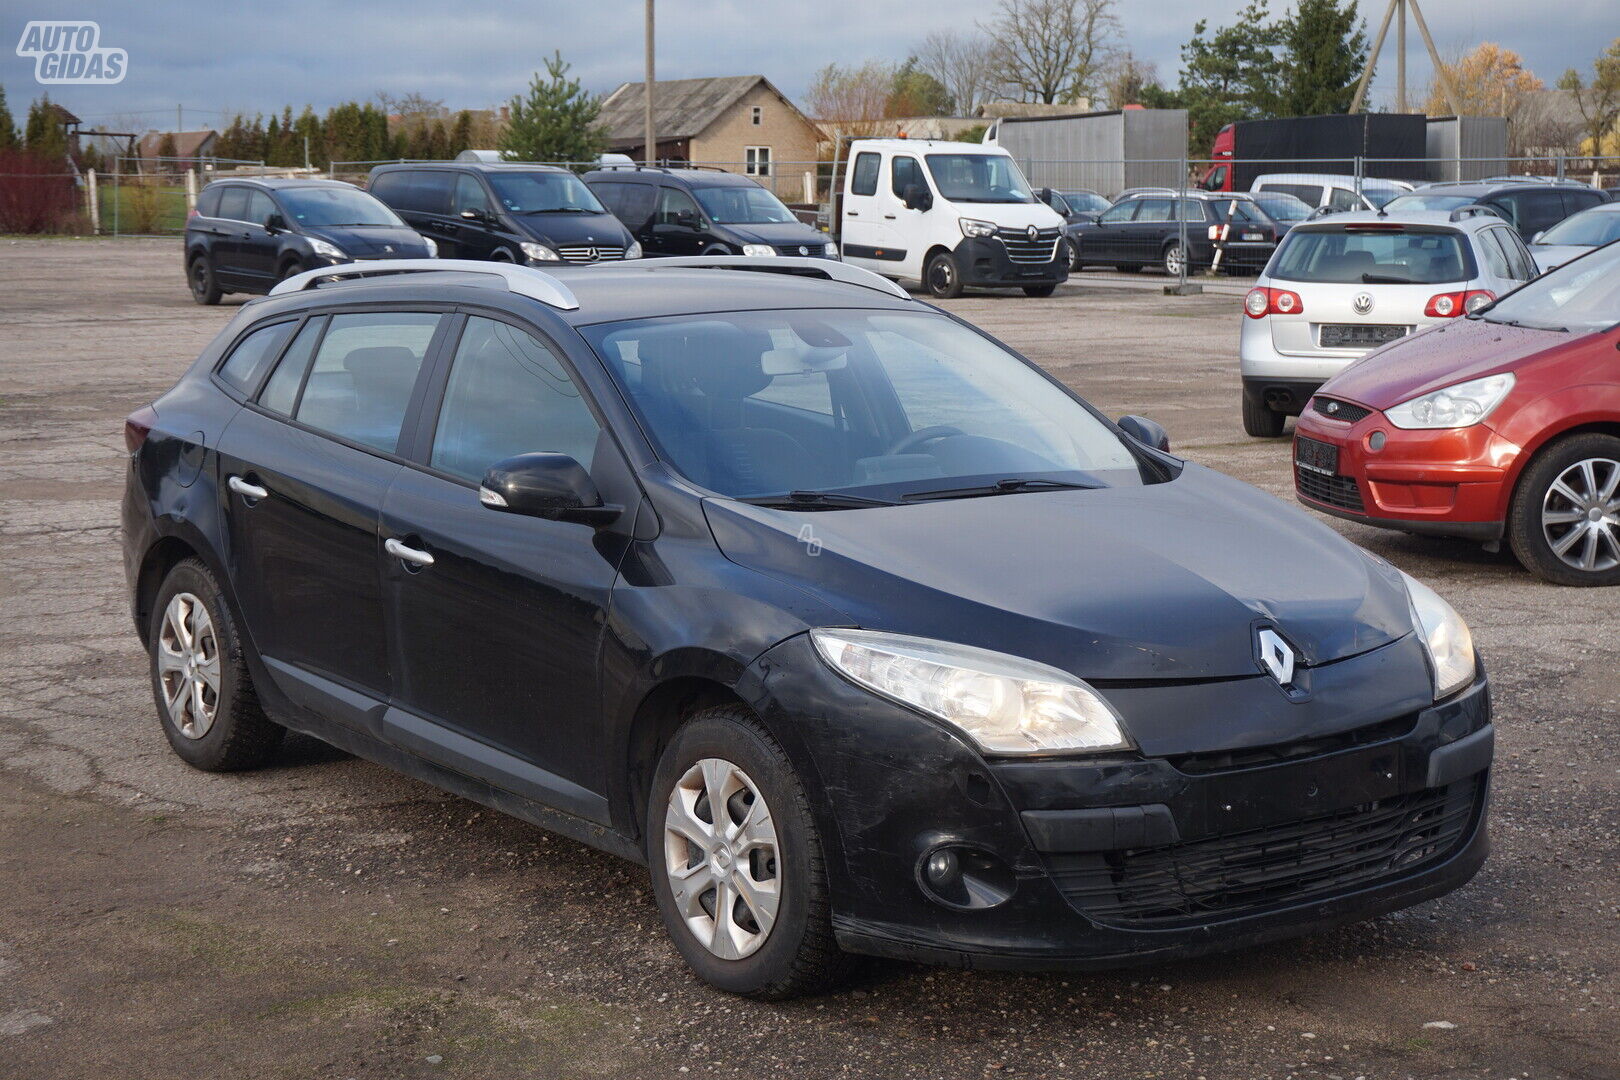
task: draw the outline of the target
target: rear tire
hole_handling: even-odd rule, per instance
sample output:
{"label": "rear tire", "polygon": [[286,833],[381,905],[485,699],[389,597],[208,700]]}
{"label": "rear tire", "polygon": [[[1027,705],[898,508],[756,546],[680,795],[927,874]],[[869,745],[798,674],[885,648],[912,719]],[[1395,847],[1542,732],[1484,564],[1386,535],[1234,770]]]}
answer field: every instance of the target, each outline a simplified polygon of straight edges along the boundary
{"label": "rear tire", "polygon": [[[747,707],[728,704],[699,711],[676,734],[661,756],[648,799],[646,841],[653,890],[659,911],[678,951],[698,975],[719,989],[762,1000],[780,1000],[826,991],[844,980],[853,962],[838,949],[831,927],[831,908],[822,847],[807,797],[785,754]],[[722,806],[717,813],[707,794],[718,789]]]}
{"label": "rear tire", "polygon": [[1037,298],[1051,297],[1055,291],[1056,284],[1046,284],[1040,285],[1023,286],[1022,289],[1026,296]]}
{"label": "rear tire", "polygon": [[210,306],[219,304],[223,293],[219,286],[209,258],[205,253],[194,256],[188,266],[188,282],[194,301],[200,305]]}
{"label": "rear tire", "polygon": [[234,771],[258,767],[271,758],[286,731],[266,717],[256,696],[234,620],[217,582],[205,564],[193,557],[174,566],[157,593],[148,630],[148,653],[155,703],[163,730],[174,752],[192,766],[207,771]]}
{"label": "rear tire", "polygon": [[1544,447],[1526,468],[1519,481],[1510,506],[1507,530],[1511,549],[1522,564],[1534,574],[1555,584],[1587,587],[1620,585],[1620,472],[1620,438],[1597,432],[1569,436]]}
{"label": "rear tire", "polygon": [[938,298],[951,299],[961,296],[964,288],[959,265],[953,254],[940,250],[928,260],[924,273],[924,282],[930,294]]}
{"label": "rear tire", "polygon": [[1260,438],[1276,438],[1284,434],[1287,416],[1273,409],[1259,396],[1245,389],[1242,395],[1242,416],[1244,430],[1248,436]]}

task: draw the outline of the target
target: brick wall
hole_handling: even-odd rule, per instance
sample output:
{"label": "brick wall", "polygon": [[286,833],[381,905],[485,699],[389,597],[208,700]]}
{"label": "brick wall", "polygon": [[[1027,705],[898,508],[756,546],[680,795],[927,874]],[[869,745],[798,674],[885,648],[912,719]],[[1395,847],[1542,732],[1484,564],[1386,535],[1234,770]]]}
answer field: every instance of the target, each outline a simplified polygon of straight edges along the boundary
{"label": "brick wall", "polygon": [[[817,157],[817,129],[802,115],[762,84],[757,86],[698,137],[691,139],[691,160],[698,163],[724,164],[735,171],[744,171],[747,147],[769,147],[772,178],[757,177],[787,201],[797,201],[803,198],[802,173],[812,170]],[[754,125],[752,119],[754,107],[760,108],[760,124]]]}

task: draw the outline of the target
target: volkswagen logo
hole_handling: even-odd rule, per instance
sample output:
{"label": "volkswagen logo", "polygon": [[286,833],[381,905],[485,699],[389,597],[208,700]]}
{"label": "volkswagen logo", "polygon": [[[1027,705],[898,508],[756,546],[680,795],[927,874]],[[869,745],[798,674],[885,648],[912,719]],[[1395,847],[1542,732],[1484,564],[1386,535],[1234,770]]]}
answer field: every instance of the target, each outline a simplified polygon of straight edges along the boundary
{"label": "volkswagen logo", "polygon": [[1277,682],[1280,686],[1286,687],[1291,684],[1296,663],[1296,655],[1292,647],[1272,628],[1264,628],[1257,632],[1256,641],[1259,663]]}
{"label": "volkswagen logo", "polygon": [[1352,301],[1352,307],[1356,314],[1363,315],[1370,313],[1374,306],[1374,297],[1369,293],[1363,292],[1357,294]]}
{"label": "volkswagen logo", "polygon": [[1033,242],[1039,239],[1039,231],[1037,227],[1033,225],[1029,225],[1026,230],[1026,235],[1029,241]]}
{"label": "volkswagen logo", "polygon": [[802,256],[808,255],[808,248],[804,245],[800,245],[798,248],[798,253]]}

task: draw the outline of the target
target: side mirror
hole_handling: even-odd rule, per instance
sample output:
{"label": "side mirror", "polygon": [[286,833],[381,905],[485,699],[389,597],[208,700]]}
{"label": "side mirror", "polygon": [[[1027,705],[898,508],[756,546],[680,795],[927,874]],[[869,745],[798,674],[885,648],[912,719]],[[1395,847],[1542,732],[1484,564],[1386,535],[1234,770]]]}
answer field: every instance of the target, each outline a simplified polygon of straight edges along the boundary
{"label": "side mirror", "polygon": [[1545,234],[1545,230],[1539,231],[1531,238],[1531,243],[1540,243]]}
{"label": "side mirror", "polygon": [[469,208],[461,211],[459,215],[463,219],[482,223],[486,222],[490,219],[490,215],[485,211],[473,208]]}
{"label": "side mirror", "polygon": [[928,211],[932,205],[932,196],[930,191],[922,185],[909,185],[904,188],[903,195],[903,204],[908,209],[920,211]]}
{"label": "side mirror", "polygon": [[272,234],[287,230],[287,224],[285,219],[279,211],[274,211],[266,216],[263,224],[265,229]]}
{"label": "side mirror", "polygon": [[1170,449],[1170,441],[1166,429],[1156,422],[1137,415],[1125,415],[1117,421],[1119,428],[1126,434],[1137,441],[1153,449],[1168,453]]}
{"label": "side mirror", "polygon": [[600,527],[610,524],[623,514],[623,507],[604,504],[600,494],[587,472],[576,460],[565,453],[524,453],[492,465],[486,473],[479,491],[479,500],[484,506],[503,512]]}
{"label": "side mirror", "polygon": [[678,211],[675,218],[676,224],[689,229],[697,230],[699,227],[699,222],[696,214],[691,211]]}

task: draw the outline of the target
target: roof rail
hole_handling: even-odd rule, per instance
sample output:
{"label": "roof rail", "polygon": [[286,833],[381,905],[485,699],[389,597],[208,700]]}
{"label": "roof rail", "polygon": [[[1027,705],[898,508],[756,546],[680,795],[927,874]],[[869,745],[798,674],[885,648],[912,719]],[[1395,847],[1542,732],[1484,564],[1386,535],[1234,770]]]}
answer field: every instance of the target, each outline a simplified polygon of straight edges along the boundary
{"label": "roof rail", "polygon": [[891,280],[871,271],[837,260],[823,258],[726,256],[719,255],[653,258],[611,264],[616,268],[631,268],[647,270],[682,268],[720,269],[819,276],[835,281],[869,289],[907,300],[913,299],[909,293]]}
{"label": "roof rail", "polygon": [[501,279],[507,291],[532,298],[560,310],[577,310],[580,305],[571,290],[554,276],[536,269],[510,263],[432,258],[370,261],[344,264],[303,272],[280,282],[270,291],[272,296],[296,293],[328,281],[374,278],[425,272],[444,272],[474,274]]}
{"label": "roof rail", "polygon": [[1449,216],[1449,221],[1456,222],[1478,216],[1490,216],[1501,219],[1502,215],[1494,208],[1486,205],[1476,203],[1467,205],[1454,209]]}

